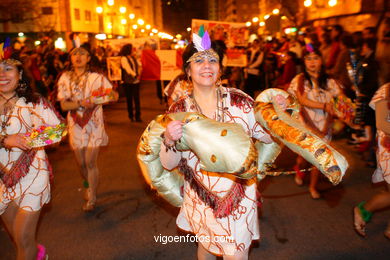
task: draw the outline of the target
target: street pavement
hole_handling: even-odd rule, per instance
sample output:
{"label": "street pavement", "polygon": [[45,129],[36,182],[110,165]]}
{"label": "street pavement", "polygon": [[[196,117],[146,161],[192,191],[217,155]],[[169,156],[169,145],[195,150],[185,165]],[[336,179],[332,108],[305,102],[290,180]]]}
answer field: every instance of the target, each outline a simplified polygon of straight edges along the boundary
{"label": "street pavement", "polygon": [[[83,203],[82,182],[75,160],[67,142],[47,151],[54,170],[51,201],[42,211],[38,229],[38,241],[46,246],[50,259],[111,259],[115,260],[134,259],[196,259],[196,244],[192,242],[168,243],[155,242],[159,237],[180,235],[187,236],[177,228],[175,222],[178,211],[156,195],[145,183],[135,157],[136,146],[139,138],[150,120],[164,111],[165,105],[159,103],[153,82],[144,82],[141,89],[142,123],[131,123],[127,117],[125,100],[121,98],[119,102],[104,107],[106,127],[110,140],[109,146],[101,149],[99,157],[100,183],[96,210],[90,213],[84,213],[81,209]],[[253,243],[249,258],[266,260],[301,259],[390,259],[390,241],[384,237],[383,232],[390,217],[390,210],[376,213],[367,228],[368,238],[361,238],[353,231],[352,214],[352,207],[361,201],[380,191],[384,186],[373,186],[370,180],[373,169],[365,167],[365,161],[342,138],[335,141],[334,145],[348,159],[350,167],[342,183],[334,187],[322,177],[319,186],[322,196],[321,200],[312,200],[308,192],[307,178],[303,186],[297,186],[291,176],[268,177],[262,181],[259,188],[264,200],[260,218],[261,239]],[[15,259],[15,249],[6,231],[0,225],[0,259]],[[285,150],[277,162],[284,167],[291,166],[294,161],[294,154]]]}

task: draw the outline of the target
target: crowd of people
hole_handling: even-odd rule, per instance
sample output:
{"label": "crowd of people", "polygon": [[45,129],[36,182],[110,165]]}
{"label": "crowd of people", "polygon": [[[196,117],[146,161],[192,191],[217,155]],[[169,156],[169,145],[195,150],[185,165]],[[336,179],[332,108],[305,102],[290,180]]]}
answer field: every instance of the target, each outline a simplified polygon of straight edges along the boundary
{"label": "crowd of people", "polygon": [[[186,112],[196,112],[218,122],[241,124],[249,136],[265,143],[272,143],[273,139],[256,121],[254,114],[254,98],[262,91],[268,88],[281,88],[295,97],[302,106],[300,119],[305,127],[327,141],[332,139],[332,124],[336,117],[330,101],[343,93],[356,104],[356,118],[348,124],[350,142],[363,153],[370,166],[376,167],[373,182],[387,182],[387,190],[354,207],[354,226],[359,235],[365,235],[365,227],[373,213],[390,205],[390,149],[390,87],[388,75],[378,75],[379,68],[375,53],[378,41],[374,28],[368,27],[362,32],[348,33],[339,24],[327,29],[298,34],[296,38],[283,37],[269,41],[263,40],[261,36],[251,42],[247,50],[248,64],[245,68],[223,68],[224,46],[219,42],[190,43],[183,52],[183,72],[167,86],[165,93],[169,102],[167,113]],[[49,44],[43,44],[32,50],[25,46],[0,58],[0,115],[1,121],[0,144],[0,215],[17,248],[17,259],[46,259],[45,247],[36,243],[35,236],[41,208],[50,200],[50,168],[44,149],[32,149],[27,133],[40,126],[61,124],[65,113],[69,134],[69,141],[84,180],[85,203],[81,208],[86,211],[95,210],[99,173],[97,162],[100,147],[108,144],[108,138],[104,127],[102,102],[95,101],[100,92],[111,93],[109,102],[117,101],[118,97],[114,84],[106,78],[106,59],[114,54],[110,48],[98,47],[94,49],[86,43],[73,49],[68,53],[55,49]],[[183,202],[177,221],[179,229],[200,235],[224,234],[233,238],[223,242],[209,241],[198,244],[198,259],[213,259],[215,255],[221,255],[226,259],[248,259],[249,249],[252,241],[259,238],[257,210],[257,184],[255,180],[242,181],[200,170],[200,159],[191,151],[180,152],[174,147],[183,135],[183,121],[172,121],[167,124],[159,156],[165,169],[177,168],[184,173]],[[142,66],[133,53],[133,45],[127,44],[121,48],[122,87],[125,92],[129,121],[141,122],[140,89],[140,78]],[[312,198],[317,200],[321,196],[316,187],[320,171],[311,166],[309,190]],[[295,181],[299,186],[303,184],[302,168],[309,167],[303,158],[298,157],[294,168],[296,172]],[[282,108],[288,101],[278,96]],[[390,239],[390,223],[384,234]],[[223,205],[227,206],[223,213],[217,210]],[[227,79],[227,83],[222,83],[221,78]]]}

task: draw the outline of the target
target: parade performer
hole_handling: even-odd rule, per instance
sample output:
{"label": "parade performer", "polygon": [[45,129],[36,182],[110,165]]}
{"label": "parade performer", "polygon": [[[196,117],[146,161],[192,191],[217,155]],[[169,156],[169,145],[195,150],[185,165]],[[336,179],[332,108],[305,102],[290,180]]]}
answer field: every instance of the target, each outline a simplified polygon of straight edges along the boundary
{"label": "parade performer", "polygon": [[[289,92],[297,97],[299,102],[303,107],[301,110],[301,120],[304,125],[319,136],[325,138],[325,140],[330,140],[331,136],[332,111],[331,100],[335,97],[339,96],[342,92],[337,82],[333,79],[329,78],[325,72],[325,68],[323,65],[320,51],[308,43],[303,55],[304,63],[303,73],[296,76],[291,83],[288,92]],[[320,199],[320,194],[317,190],[316,186],[318,182],[319,172],[317,168],[312,168],[310,175],[310,181],[309,188],[310,194],[313,199]],[[298,172],[295,176],[295,182],[299,185],[303,184],[301,169],[305,162],[302,157],[298,157],[296,166],[293,168]]]}
{"label": "parade performer", "polygon": [[97,162],[99,148],[108,144],[108,138],[104,126],[102,104],[108,102],[117,100],[118,96],[105,76],[91,71],[89,65],[91,57],[89,51],[82,47],[73,49],[70,53],[70,57],[71,65],[70,69],[62,74],[58,82],[58,92],[57,99],[60,101],[62,110],[69,111],[67,116],[70,144],[73,150],[83,178],[84,178],[85,196],[86,203],[83,206],[83,210],[90,211],[95,208],[99,173]]}
{"label": "parade performer", "polygon": [[[365,236],[366,232],[365,227],[367,222],[369,222],[374,212],[390,206],[390,83],[387,83],[380,88],[375,94],[370,103],[370,105],[375,111],[375,115],[377,129],[378,147],[376,154],[377,158],[377,168],[372,177],[372,181],[375,183],[386,181],[386,191],[376,194],[366,202],[364,201],[358,204],[354,209],[354,227],[358,234]],[[383,235],[390,239],[390,221]]]}
{"label": "parade performer", "polygon": [[[182,121],[172,121],[167,126],[160,155],[164,168],[171,169],[179,166],[180,171],[190,171],[190,176],[184,183],[184,200],[177,221],[178,227],[182,229],[196,234],[200,242],[198,246],[198,259],[205,259],[214,255],[220,255],[234,259],[247,259],[250,245],[252,240],[259,239],[258,220],[257,213],[256,182],[255,178],[243,181],[222,174],[217,176],[210,173],[200,171],[199,158],[191,151],[179,152],[172,148],[176,141],[180,139],[183,125]],[[241,124],[248,135],[267,143],[272,142],[270,137],[255,120],[253,109],[253,101],[249,96],[238,90],[225,88],[218,85],[221,69],[221,59],[212,47],[206,31],[203,35],[200,31],[200,35],[193,34],[194,40],[186,49],[183,55],[184,71],[193,87],[192,93],[184,96],[170,107],[168,113],[183,112],[198,112],[214,120],[221,122]],[[212,208],[224,203],[230,204],[225,212],[217,212]],[[212,207],[209,202],[211,198],[214,202]]]}
{"label": "parade performer", "polygon": [[[6,49],[0,48],[0,178],[0,215],[9,233],[16,245],[17,251],[17,259],[42,259],[46,257],[45,248],[41,245],[37,245],[36,238],[36,231],[41,209],[50,199],[50,181],[51,169],[44,148],[45,142],[38,147],[34,141],[38,140],[41,135],[33,136],[29,134],[34,131],[41,133],[61,122],[55,111],[47,101],[33,93],[32,89],[26,82],[22,63],[15,57],[11,56],[9,44],[7,42],[3,45]],[[47,144],[54,142],[49,138]],[[61,132],[58,139],[53,141],[59,141],[61,137]],[[58,133],[51,133],[54,137]]]}
{"label": "parade performer", "polygon": [[[279,89],[270,89],[260,94],[255,103],[249,96],[234,88],[225,88],[219,85],[220,65],[221,55],[216,54],[215,49],[211,48],[207,33],[201,38],[194,33],[194,42],[187,47],[183,55],[184,71],[193,89],[175,102],[169,109],[168,114],[158,116],[148,126],[141,137],[137,149],[137,156],[141,170],[148,184],[158,191],[159,195],[175,206],[182,207],[176,222],[179,228],[194,233],[198,239],[198,259],[211,259],[215,255],[220,255],[227,259],[247,259],[251,240],[259,238],[257,211],[256,178],[261,179],[266,175],[277,176],[273,173],[268,174],[267,166],[275,160],[281,149],[279,143],[284,143],[295,152],[301,154],[309,161],[318,167],[329,179],[335,185],[340,182],[348,166],[344,158],[318,137],[311,133],[290,115],[290,108],[299,111],[299,106],[287,92]],[[264,129],[268,130],[279,142],[274,142]],[[254,144],[252,137],[258,140]]]}

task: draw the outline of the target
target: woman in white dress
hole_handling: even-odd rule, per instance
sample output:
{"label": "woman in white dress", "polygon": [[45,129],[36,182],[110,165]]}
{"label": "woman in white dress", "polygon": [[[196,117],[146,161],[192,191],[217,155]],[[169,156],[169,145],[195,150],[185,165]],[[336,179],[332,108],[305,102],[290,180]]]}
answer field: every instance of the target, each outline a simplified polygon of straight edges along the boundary
{"label": "woman in white dress", "polygon": [[[172,121],[167,126],[160,154],[161,164],[168,170],[178,167],[181,172],[185,173],[184,198],[182,206],[176,222],[179,228],[195,234],[198,239],[198,259],[214,259],[215,255],[222,256],[226,259],[248,259],[248,253],[252,240],[259,239],[259,227],[257,211],[256,178],[244,181],[230,176],[200,171],[199,158],[191,151],[176,151],[172,146],[181,138],[183,122],[179,121]],[[221,61],[222,55],[217,53],[209,46],[200,47],[191,43],[186,49],[183,55],[184,71],[193,87],[191,92],[186,94],[171,106],[168,112],[198,112],[210,118],[220,122],[241,124],[249,136],[268,143],[273,142],[270,137],[255,120],[253,109],[253,99],[239,90],[231,88],[224,88],[217,83],[221,73]],[[222,212],[218,210],[223,203],[228,210]]]}
{"label": "woman in white dress", "polygon": [[45,150],[41,148],[31,148],[26,134],[37,128],[46,125],[59,125],[60,120],[55,111],[48,102],[34,94],[24,79],[22,65],[20,61],[11,58],[5,59],[0,59],[0,178],[0,215],[9,233],[16,245],[17,251],[17,259],[45,259],[45,248],[41,245],[37,245],[36,238],[36,231],[41,209],[50,199],[50,180],[51,170]]}
{"label": "woman in white dress", "polygon": [[71,69],[62,74],[58,82],[58,92],[57,99],[60,101],[61,107],[64,111],[69,111],[67,116],[69,135],[71,148],[73,149],[83,177],[84,178],[85,196],[86,203],[83,206],[83,210],[90,211],[95,208],[99,173],[97,161],[100,146],[104,146],[108,144],[108,137],[104,128],[103,113],[103,109],[101,104],[95,104],[93,95],[97,96],[112,91],[112,85],[102,74],[91,72],[89,68],[89,64],[91,57],[89,51],[81,47],[72,50],[70,54],[71,65]]}
{"label": "woman in white dress", "polygon": [[[332,114],[332,109],[330,105],[332,98],[340,95],[342,91],[338,83],[333,79],[328,77],[325,71],[320,51],[308,45],[303,55],[304,63],[303,73],[296,76],[292,81],[287,91],[298,98],[299,102],[303,107],[301,110],[301,122],[319,136],[329,141],[331,137],[331,125],[333,117]],[[313,167],[310,173],[310,179],[309,190],[310,194],[313,199],[319,199],[320,195],[316,187],[320,173],[318,169]],[[296,166],[294,168],[297,172],[295,178],[295,182],[299,185],[303,184],[301,169],[305,162],[302,157],[298,157]]]}
{"label": "woman in white dress", "polygon": [[[375,94],[370,103],[370,105],[375,111],[375,115],[377,129],[378,147],[376,154],[377,158],[377,168],[374,173],[372,179],[373,183],[386,182],[386,187],[385,191],[375,195],[366,202],[364,201],[358,204],[354,209],[354,226],[359,235],[365,236],[366,234],[365,227],[367,222],[369,222],[374,212],[386,208],[390,206],[390,83],[387,83],[380,88]],[[383,235],[390,239],[390,221]]]}

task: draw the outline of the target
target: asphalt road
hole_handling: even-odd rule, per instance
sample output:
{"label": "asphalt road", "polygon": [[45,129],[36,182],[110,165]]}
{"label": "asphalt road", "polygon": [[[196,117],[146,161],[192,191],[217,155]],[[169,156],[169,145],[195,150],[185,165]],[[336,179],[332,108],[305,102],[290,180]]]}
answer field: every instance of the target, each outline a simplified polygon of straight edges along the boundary
{"label": "asphalt road", "polygon": [[[60,259],[196,259],[196,244],[191,242],[171,243],[164,244],[154,240],[161,236],[187,235],[176,229],[175,220],[178,210],[155,195],[145,183],[136,162],[135,152],[138,139],[150,120],[164,111],[165,106],[160,104],[156,96],[154,83],[143,83],[141,92],[142,98],[141,102],[143,123],[133,123],[128,120],[126,113],[126,104],[122,98],[120,102],[105,107],[106,127],[111,143],[100,151],[99,166],[101,176],[98,194],[98,206],[94,212],[86,213],[81,210],[82,202],[82,183],[73,154],[66,142],[48,152],[54,171],[51,203],[44,207],[39,224],[38,241],[46,246],[51,260]],[[373,169],[365,167],[365,163],[357,152],[347,145],[345,138],[334,141],[341,153],[347,157],[350,167],[342,183],[334,187],[322,177],[319,187],[323,199],[315,200],[310,198],[307,188],[307,180],[303,187],[296,186],[291,176],[267,177],[259,186],[264,199],[260,218],[261,240],[254,243],[250,255],[250,259],[276,260],[285,259],[390,259],[390,241],[383,236],[383,231],[390,216],[389,210],[375,214],[368,226],[368,235],[366,239],[357,236],[352,227],[352,207],[384,187],[371,185],[370,179]],[[0,227],[0,259],[15,259],[15,249],[6,231]],[[285,151],[277,161],[285,166],[294,162],[294,154]]]}

